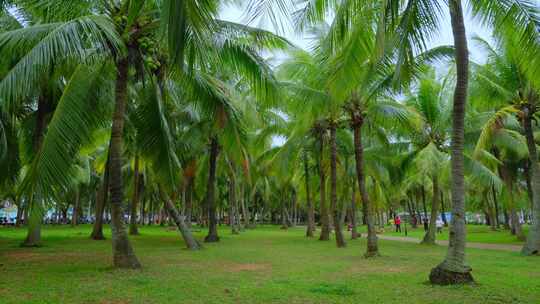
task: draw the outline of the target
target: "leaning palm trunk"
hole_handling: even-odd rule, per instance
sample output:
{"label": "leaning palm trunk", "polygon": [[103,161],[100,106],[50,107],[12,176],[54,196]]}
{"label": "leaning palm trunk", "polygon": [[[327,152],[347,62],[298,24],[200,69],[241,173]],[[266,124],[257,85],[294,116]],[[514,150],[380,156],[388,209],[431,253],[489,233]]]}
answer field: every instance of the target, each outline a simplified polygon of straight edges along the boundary
{"label": "leaning palm trunk", "polygon": [[433,194],[431,211],[429,225],[428,230],[425,235],[422,241],[423,244],[435,244],[436,236],[436,221],[438,216],[439,206],[440,205],[439,200],[439,187],[438,178],[435,174],[432,181],[433,187]]}
{"label": "leaning palm trunk", "polygon": [[103,181],[98,191],[96,198],[95,219],[92,232],[90,237],[94,240],[104,240],[105,238],[103,234],[103,216],[106,202],[107,202],[109,191],[109,160],[107,160],[104,173]]}
{"label": "leaning palm trunk", "polygon": [[140,183],[139,160],[139,156],[137,155],[135,156],[134,173],[134,184],[132,200],[131,207],[130,216],[129,235],[138,235],[139,233],[137,225],[137,213],[139,201],[140,193]]}
{"label": "leaning palm trunk", "polygon": [[110,152],[110,183],[111,205],[111,221],[112,237],[113,259],[113,266],[121,268],[140,268],[141,266],[131,247],[124,224],[123,199],[122,154],[124,120],[127,97],[128,67],[128,60],[125,58],[118,61],[117,66],[117,75],[115,92],[116,94],[116,102],[113,117]]}
{"label": "leaning palm trunk", "polygon": [[378,247],[378,240],[376,235],[376,231],[373,218],[373,211],[369,199],[365,184],[362,138],[361,129],[364,122],[364,119],[360,111],[352,110],[351,113],[351,122],[353,131],[356,168],[357,179],[360,193],[362,200],[364,214],[368,232],[367,241],[367,250],[365,256],[366,258],[379,256]]}
{"label": "leaning palm trunk", "polygon": [[525,244],[521,252],[525,255],[529,255],[540,254],[540,168],[538,165],[538,159],[537,152],[532,126],[533,114],[536,106],[535,97],[529,99],[529,107],[525,109],[524,127],[529,153],[531,165],[530,166],[532,189],[533,209],[533,221]]}
{"label": "leaning palm trunk", "polygon": [[198,250],[202,248],[202,246],[193,236],[189,228],[185,222],[185,217],[181,216],[174,204],[170,198],[166,193],[160,184],[159,189],[160,195],[164,202],[165,209],[176,225],[184,240],[188,249],[193,250]]}
{"label": "leaning palm trunk", "polygon": [[431,271],[429,279],[431,283],[440,285],[459,284],[466,283],[474,281],[470,271],[473,270],[466,264],[465,257],[466,230],[465,223],[465,207],[464,162],[463,150],[464,146],[464,122],[468,88],[469,66],[468,51],[465,27],[461,0],[450,0],[449,4],[454,41],[457,75],[452,117],[453,125],[452,130],[451,163],[452,182],[451,186],[452,204],[452,218],[451,222],[449,244],[446,259]]}
{"label": "leaning palm trunk", "polygon": [[208,209],[209,225],[209,229],[208,234],[205,238],[204,242],[218,242],[219,240],[217,229],[217,219],[215,201],[214,197],[215,189],[216,168],[217,164],[217,159],[219,151],[219,145],[217,137],[213,136],[211,139],[210,152],[209,167],[209,171],[207,187],[206,200],[206,205]]}
{"label": "leaning palm trunk", "polygon": [[333,217],[333,221],[336,239],[336,244],[338,248],[346,247],[346,243],[343,234],[340,215],[340,211],[337,205],[337,156],[336,133],[336,125],[332,123],[330,126],[330,141],[331,163],[331,174],[330,178],[331,190],[330,196],[331,202],[331,212]]}

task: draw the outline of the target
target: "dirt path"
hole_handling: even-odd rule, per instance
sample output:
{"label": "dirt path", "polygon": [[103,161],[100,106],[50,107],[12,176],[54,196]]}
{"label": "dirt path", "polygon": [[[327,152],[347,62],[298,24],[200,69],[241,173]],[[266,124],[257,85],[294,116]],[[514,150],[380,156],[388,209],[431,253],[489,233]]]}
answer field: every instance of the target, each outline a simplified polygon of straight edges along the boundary
{"label": "dirt path", "polygon": [[[504,244],[497,244],[479,243],[475,243],[467,242],[466,245],[467,248],[483,249],[494,250],[508,251],[515,252],[520,252],[523,247],[518,245]],[[385,240],[405,242],[414,243],[420,243],[420,239],[409,237],[397,237],[393,236],[377,235],[379,239]],[[448,241],[444,240],[439,240],[435,242],[442,246],[448,246]],[[362,236],[364,237],[367,235],[363,234]]]}

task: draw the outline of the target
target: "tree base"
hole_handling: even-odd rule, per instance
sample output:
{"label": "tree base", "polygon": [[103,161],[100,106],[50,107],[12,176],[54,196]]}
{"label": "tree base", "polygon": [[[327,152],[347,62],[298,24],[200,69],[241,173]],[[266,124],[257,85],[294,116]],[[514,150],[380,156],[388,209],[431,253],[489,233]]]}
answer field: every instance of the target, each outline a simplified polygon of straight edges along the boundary
{"label": "tree base", "polygon": [[97,236],[92,235],[90,238],[93,240],[106,240],[106,238],[102,235],[95,235]]}
{"label": "tree base", "polygon": [[205,237],[204,242],[206,243],[219,242],[220,238],[216,235],[209,235]]}
{"label": "tree base", "polygon": [[138,232],[138,228],[134,228],[130,227],[129,231],[129,235],[135,236],[140,235],[139,230]]}
{"label": "tree base", "polygon": [[374,258],[379,257],[381,256],[379,252],[377,251],[369,251],[364,254],[364,258],[368,259],[369,258]]}
{"label": "tree base", "polygon": [[525,256],[529,256],[540,255],[540,250],[536,248],[529,248],[526,244],[522,249],[521,254]]}
{"label": "tree base", "polygon": [[141,265],[137,258],[133,255],[120,255],[114,257],[114,266],[115,268],[128,269],[140,269]]}
{"label": "tree base", "polygon": [[319,237],[319,241],[329,241],[330,239],[330,237],[326,235],[322,235]]}
{"label": "tree base", "polygon": [[431,284],[446,286],[447,285],[454,285],[471,284],[475,282],[470,271],[468,272],[462,273],[449,271],[439,266],[432,269],[429,278]]}
{"label": "tree base", "polygon": [[42,244],[38,242],[28,242],[26,241],[22,243],[21,242],[20,247],[27,248],[35,248],[42,247]]}

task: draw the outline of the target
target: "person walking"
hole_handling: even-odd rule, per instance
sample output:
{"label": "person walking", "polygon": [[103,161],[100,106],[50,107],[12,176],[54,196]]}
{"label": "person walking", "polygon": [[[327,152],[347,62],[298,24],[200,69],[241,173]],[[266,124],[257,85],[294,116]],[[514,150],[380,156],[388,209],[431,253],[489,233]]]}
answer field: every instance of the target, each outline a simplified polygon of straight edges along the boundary
{"label": "person walking", "polygon": [[402,233],[401,228],[401,219],[399,215],[398,214],[395,218],[394,222],[395,224],[396,232]]}
{"label": "person walking", "polygon": [[442,229],[443,231],[444,222],[439,218],[437,218],[436,223],[437,233],[441,233],[443,232]]}

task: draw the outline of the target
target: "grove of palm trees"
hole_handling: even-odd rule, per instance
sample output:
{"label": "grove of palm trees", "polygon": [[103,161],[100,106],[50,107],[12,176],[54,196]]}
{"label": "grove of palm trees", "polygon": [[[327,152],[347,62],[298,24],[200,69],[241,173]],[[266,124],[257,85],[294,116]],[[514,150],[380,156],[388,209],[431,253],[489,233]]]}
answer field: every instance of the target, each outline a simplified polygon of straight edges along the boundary
{"label": "grove of palm trees", "polygon": [[0,303],[538,303],[540,299],[540,171],[537,148],[540,143],[540,2],[531,0],[163,0],[0,0]]}

